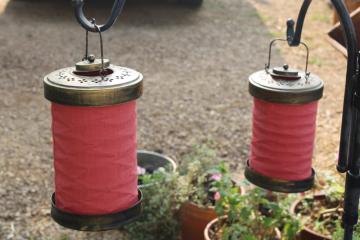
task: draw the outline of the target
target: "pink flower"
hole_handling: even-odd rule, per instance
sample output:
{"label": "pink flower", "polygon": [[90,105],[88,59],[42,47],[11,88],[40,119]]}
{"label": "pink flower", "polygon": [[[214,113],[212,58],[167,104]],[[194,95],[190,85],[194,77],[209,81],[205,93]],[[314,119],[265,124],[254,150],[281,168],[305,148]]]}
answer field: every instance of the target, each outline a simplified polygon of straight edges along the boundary
{"label": "pink flower", "polygon": [[218,173],[213,175],[212,175],[210,179],[214,181],[220,181],[222,177],[222,175]]}
{"label": "pink flower", "polygon": [[146,173],[146,169],[141,167],[137,166],[137,174],[140,175],[144,175]]}
{"label": "pink flower", "polygon": [[215,201],[219,201],[221,198],[221,194],[218,192],[216,192],[214,196]]}

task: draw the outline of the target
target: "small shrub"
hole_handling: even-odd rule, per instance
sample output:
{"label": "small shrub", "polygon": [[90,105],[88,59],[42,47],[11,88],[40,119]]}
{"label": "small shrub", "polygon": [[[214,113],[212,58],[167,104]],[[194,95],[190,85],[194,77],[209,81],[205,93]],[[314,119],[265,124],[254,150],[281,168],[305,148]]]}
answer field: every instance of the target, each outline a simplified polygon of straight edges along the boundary
{"label": "small shrub", "polygon": [[[314,231],[323,235],[330,236],[333,234],[336,229],[337,224],[341,221],[341,217],[343,210],[343,204],[344,182],[338,179],[331,174],[327,173],[323,173],[318,179],[315,189],[313,190],[313,194],[306,195],[304,199],[298,204],[295,210],[301,222],[301,224],[313,230]],[[318,195],[323,192],[324,196]]]}
{"label": "small shrub", "polygon": [[[339,223],[338,224],[336,230],[333,234],[332,237],[333,240],[343,240],[344,235],[344,231],[342,227],[341,227]],[[356,227],[353,236],[353,240],[360,240],[360,231],[359,227]]]}
{"label": "small shrub", "polygon": [[271,194],[259,188],[254,188],[246,192],[246,195],[241,195],[238,187],[232,186],[231,179],[228,174],[229,170],[225,164],[221,164],[218,168],[218,172],[223,175],[222,179],[214,183],[214,191],[220,192],[220,198],[216,203],[216,211],[219,217],[227,216],[221,228],[221,239],[228,240],[243,239],[252,240],[258,239],[267,240],[274,239],[275,232],[275,228],[282,230],[284,240],[292,240],[300,229],[300,225],[298,221],[292,218],[289,212],[288,203],[281,200],[286,198],[279,194]]}
{"label": "small shrub", "polygon": [[185,198],[184,192],[180,190],[183,189],[179,181],[178,174],[166,172],[164,169],[160,169],[153,174],[145,175],[142,178],[143,184],[154,184],[150,186],[142,189],[144,197],[143,202],[143,214],[137,221],[125,227],[128,233],[129,239],[136,240],[173,240],[178,239],[179,233],[179,223],[177,214],[180,207]]}
{"label": "small shrub", "polygon": [[217,161],[217,157],[215,152],[204,145],[205,146],[197,146],[194,148],[194,152],[185,156],[182,164],[180,167],[180,175],[181,173],[180,181],[184,183],[185,191],[188,196],[188,200],[198,205],[205,206],[212,206],[215,204],[214,199],[214,192],[211,191],[211,184],[214,180],[211,172],[215,165]]}

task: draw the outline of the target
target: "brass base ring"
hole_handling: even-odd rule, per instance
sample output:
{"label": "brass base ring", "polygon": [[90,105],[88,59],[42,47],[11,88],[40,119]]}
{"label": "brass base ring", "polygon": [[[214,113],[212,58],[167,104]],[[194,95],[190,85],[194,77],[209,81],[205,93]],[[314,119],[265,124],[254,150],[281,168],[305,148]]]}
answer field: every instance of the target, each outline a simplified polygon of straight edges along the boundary
{"label": "brass base ring", "polygon": [[64,227],[69,228],[74,230],[85,231],[104,231],[109,230],[118,229],[132,222],[137,219],[141,215],[142,211],[142,193],[139,189],[139,200],[135,205],[130,208],[120,212],[108,214],[100,215],[84,215],[76,214],[64,211],[56,207],[55,198],[55,192],[52,196],[51,216],[55,222]]}
{"label": "brass base ring", "polygon": [[298,193],[307,191],[311,189],[314,185],[315,173],[314,169],[312,169],[312,173],[310,177],[308,179],[297,181],[292,181],[273,178],[265,176],[257,172],[250,168],[249,164],[245,170],[245,176],[248,181],[255,185],[268,190],[276,192],[291,193]]}

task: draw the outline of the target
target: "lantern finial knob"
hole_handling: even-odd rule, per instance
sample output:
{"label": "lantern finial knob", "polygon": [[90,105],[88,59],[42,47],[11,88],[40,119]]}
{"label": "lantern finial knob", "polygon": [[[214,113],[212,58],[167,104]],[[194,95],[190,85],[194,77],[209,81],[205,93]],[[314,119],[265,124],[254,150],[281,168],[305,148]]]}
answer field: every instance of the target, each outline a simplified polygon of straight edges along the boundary
{"label": "lantern finial knob", "polygon": [[95,55],[91,54],[87,57],[89,58],[87,59],[90,63],[94,63],[94,62],[96,59]]}

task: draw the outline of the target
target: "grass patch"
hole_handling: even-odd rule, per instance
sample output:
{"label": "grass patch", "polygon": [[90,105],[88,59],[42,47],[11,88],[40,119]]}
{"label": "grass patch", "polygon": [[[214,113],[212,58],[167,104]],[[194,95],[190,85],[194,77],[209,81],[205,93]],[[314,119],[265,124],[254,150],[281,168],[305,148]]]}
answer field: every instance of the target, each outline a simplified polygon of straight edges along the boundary
{"label": "grass patch", "polygon": [[309,64],[312,65],[314,65],[319,66],[319,67],[323,65],[323,61],[321,59],[317,58],[310,58],[309,60]]}
{"label": "grass patch", "polygon": [[327,15],[321,13],[317,13],[310,18],[314,21],[316,21],[326,23],[330,23],[330,17]]}
{"label": "grass patch", "polygon": [[263,23],[266,23],[271,21],[272,19],[270,16],[263,14],[258,13],[260,14],[258,15]]}
{"label": "grass patch", "polygon": [[284,38],[285,36],[285,32],[279,31],[270,31],[270,33],[273,37],[278,38]]}

